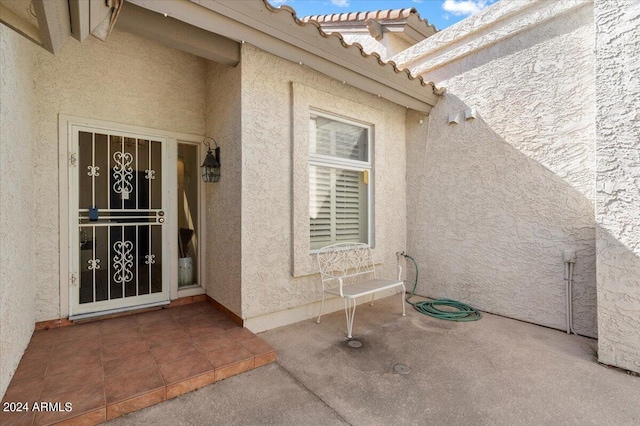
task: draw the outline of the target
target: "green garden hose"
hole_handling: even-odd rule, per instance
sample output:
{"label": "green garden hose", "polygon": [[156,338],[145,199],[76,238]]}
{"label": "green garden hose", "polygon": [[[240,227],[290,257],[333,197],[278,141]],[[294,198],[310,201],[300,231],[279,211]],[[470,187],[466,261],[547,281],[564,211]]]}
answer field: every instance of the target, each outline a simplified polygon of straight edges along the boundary
{"label": "green garden hose", "polygon": [[[411,260],[415,267],[416,274],[413,288],[408,296],[405,300],[419,312],[425,315],[444,320],[463,322],[480,320],[482,314],[477,310],[461,302],[449,299],[439,299],[431,301],[419,301],[414,303],[409,300],[414,296],[418,280],[418,268],[416,260],[403,252],[401,255]],[[445,306],[455,308],[457,311],[442,310],[438,309],[437,306]]]}

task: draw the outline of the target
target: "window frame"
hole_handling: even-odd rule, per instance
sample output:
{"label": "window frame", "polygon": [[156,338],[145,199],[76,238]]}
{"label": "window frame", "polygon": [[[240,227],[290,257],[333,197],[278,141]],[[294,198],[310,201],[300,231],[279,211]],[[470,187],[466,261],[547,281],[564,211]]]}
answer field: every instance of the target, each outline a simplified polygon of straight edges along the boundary
{"label": "window frame", "polygon": [[[316,116],[358,127],[367,129],[367,161],[347,159],[341,157],[312,153],[309,145],[307,178],[310,178],[310,167],[315,166],[336,169],[341,169],[360,172],[368,171],[368,180],[366,192],[367,196],[367,200],[366,204],[367,210],[367,228],[366,232],[367,238],[367,244],[372,248],[374,248],[374,202],[375,181],[374,180],[374,159],[375,125],[371,123],[350,119],[340,115],[313,108],[309,108],[309,123]],[[308,254],[317,254],[320,248],[313,249],[311,247]],[[311,241],[311,230],[309,229],[308,241],[310,247]],[[306,221],[310,222],[309,213]],[[311,201],[308,194],[308,202]]]}

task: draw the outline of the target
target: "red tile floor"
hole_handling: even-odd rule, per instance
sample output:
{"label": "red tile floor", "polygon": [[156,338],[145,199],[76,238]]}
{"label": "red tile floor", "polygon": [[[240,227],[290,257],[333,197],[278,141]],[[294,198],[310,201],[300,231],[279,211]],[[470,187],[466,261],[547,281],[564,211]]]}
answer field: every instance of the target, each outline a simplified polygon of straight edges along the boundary
{"label": "red tile floor", "polygon": [[[21,413],[0,411],[0,425],[48,425],[63,422],[67,424],[96,424],[160,402],[226,378],[276,361],[275,349],[247,330],[239,326],[207,302],[203,302],[128,316],[35,332],[4,397],[3,408],[9,408],[5,402],[28,403],[30,411]],[[33,405],[36,401],[61,404],[56,411],[33,411]],[[72,411],[64,411],[66,402],[71,403]]]}

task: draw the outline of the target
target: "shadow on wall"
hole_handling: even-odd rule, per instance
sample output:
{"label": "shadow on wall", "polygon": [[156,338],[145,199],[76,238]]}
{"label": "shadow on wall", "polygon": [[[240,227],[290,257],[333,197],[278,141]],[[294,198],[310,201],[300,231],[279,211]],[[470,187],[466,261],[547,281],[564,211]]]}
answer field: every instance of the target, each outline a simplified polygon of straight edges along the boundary
{"label": "shadow on wall", "polygon": [[638,314],[640,307],[640,256],[599,225],[597,229],[598,251],[598,310],[599,348],[598,353],[600,362],[640,372],[640,318]]}
{"label": "shadow on wall", "polygon": [[[596,320],[595,220],[593,203],[558,176],[508,143],[480,118],[451,125],[447,124],[449,112],[460,112],[468,108],[460,99],[448,93],[431,113],[428,140],[420,158],[410,159],[407,165],[409,179],[420,183],[419,198],[408,201],[408,250],[416,259],[420,268],[418,294],[458,299],[486,311],[559,329],[565,329],[565,292],[563,250],[571,250],[577,253],[573,302],[574,328],[580,335],[595,336],[597,332]],[[414,278],[408,275],[408,282],[412,283]]]}

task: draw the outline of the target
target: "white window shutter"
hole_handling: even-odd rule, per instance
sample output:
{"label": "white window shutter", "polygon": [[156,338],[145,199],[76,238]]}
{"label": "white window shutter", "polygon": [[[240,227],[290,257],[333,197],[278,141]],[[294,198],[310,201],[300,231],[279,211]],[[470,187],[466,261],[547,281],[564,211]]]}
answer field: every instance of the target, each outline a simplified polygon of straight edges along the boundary
{"label": "white window shutter", "polygon": [[361,240],[360,225],[363,219],[362,214],[364,209],[362,208],[360,184],[360,172],[348,170],[334,170],[336,174],[335,191],[336,195],[335,212],[335,226],[336,230],[335,239],[336,242],[348,242],[352,241],[357,242]]}
{"label": "white window shutter", "polygon": [[321,247],[331,244],[333,232],[332,209],[331,169],[323,167],[310,166],[310,239],[312,248]]}
{"label": "white window shutter", "polygon": [[369,227],[368,219],[369,199],[369,188],[362,178],[362,174],[371,170],[368,151],[371,128],[359,125],[332,119],[326,116],[312,115],[309,128],[309,146],[310,150],[309,177],[310,246],[312,250],[340,242],[361,242],[368,243]]}

